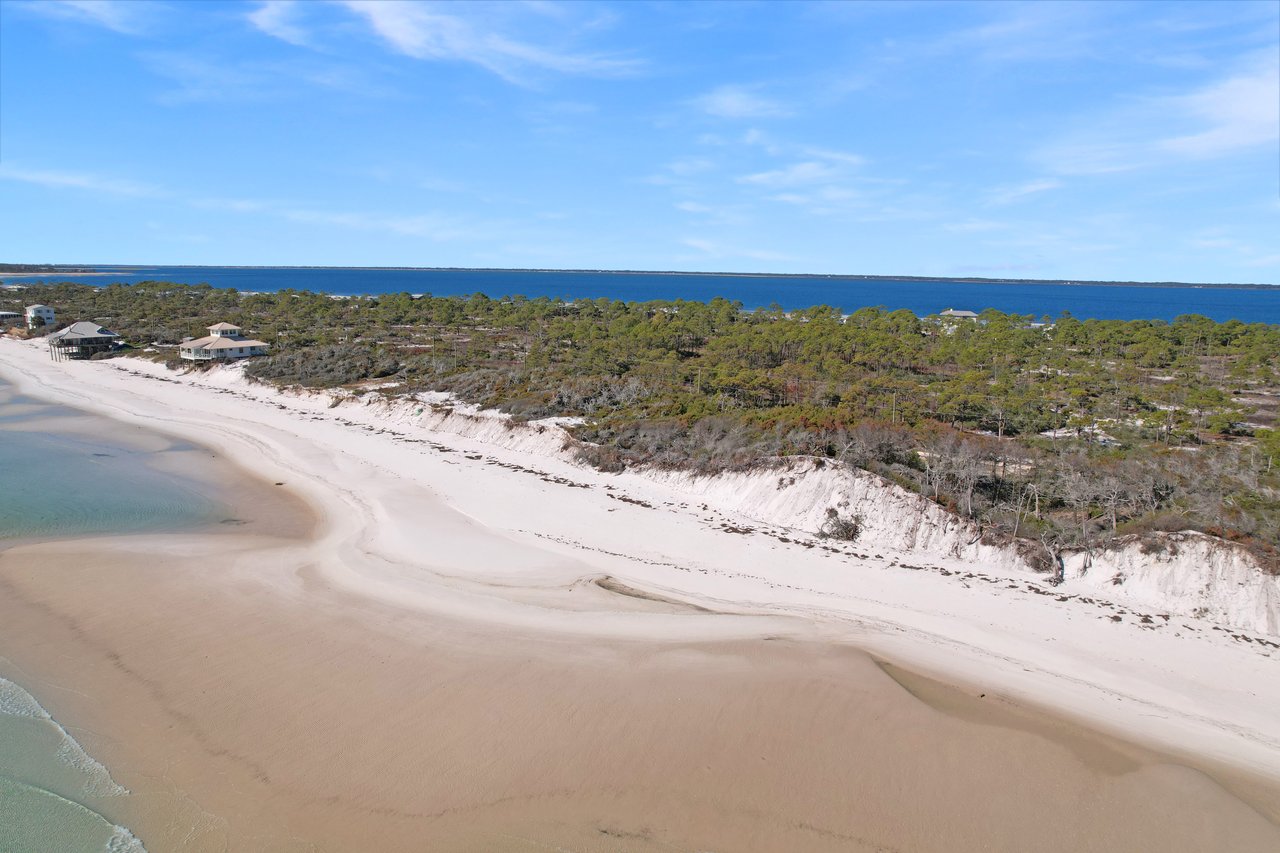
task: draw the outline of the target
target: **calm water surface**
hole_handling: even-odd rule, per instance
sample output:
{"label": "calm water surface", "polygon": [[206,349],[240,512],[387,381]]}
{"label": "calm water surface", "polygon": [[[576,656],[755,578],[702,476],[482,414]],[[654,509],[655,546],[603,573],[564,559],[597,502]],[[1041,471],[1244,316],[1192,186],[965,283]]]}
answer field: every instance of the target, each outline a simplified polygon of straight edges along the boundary
{"label": "calm water surface", "polygon": [[198,452],[194,446],[156,434],[143,435],[116,422],[14,393],[13,386],[0,379],[0,544],[15,538],[146,532],[188,528],[217,521],[229,513],[208,488],[168,471],[182,454]]}
{"label": "calm water surface", "polygon": [[[462,295],[481,293],[493,298],[511,295],[572,299],[605,297],[629,301],[686,299],[704,301],[719,297],[740,301],[749,309],[777,304],[789,310],[829,304],[848,312],[867,306],[907,309],[923,316],[950,308],[979,311],[992,308],[1011,313],[1056,317],[1065,311],[1079,318],[1171,320],[1180,314],[1202,314],[1217,320],[1280,323],[1280,285],[1265,289],[1244,288],[1058,284],[1030,282],[986,283],[947,281],[864,280],[831,276],[741,276],[689,273],[638,273],[558,271],[211,267],[102,267],[106,276],[59,276],[50,280],[100,284],[162,280],[256,291],[307,290],[343,295],[370,295],[399,292]],[[5,277],[11,283],[44,281],[47,277]]]}

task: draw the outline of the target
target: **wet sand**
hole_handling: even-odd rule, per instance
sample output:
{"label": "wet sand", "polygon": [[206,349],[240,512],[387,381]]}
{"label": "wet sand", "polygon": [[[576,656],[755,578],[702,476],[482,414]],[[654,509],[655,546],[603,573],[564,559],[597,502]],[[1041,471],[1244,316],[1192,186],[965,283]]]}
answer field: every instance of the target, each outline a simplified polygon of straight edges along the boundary
{"label": "wet sand", "polygon": [[592,641],[467,623],[353,599],[291,562],[290,542],[256,536],[169,536],[34,545],[0,553],[0,637],[8,657],[0,672],[21,680],[134,794],[121,818],[153,851],[650,851],[1275,850],[1280,843],[1280,797],[1270,783],[1169,758],[992,695],[981,696],[887,665],[852,647],[781,639],[721,641]]}

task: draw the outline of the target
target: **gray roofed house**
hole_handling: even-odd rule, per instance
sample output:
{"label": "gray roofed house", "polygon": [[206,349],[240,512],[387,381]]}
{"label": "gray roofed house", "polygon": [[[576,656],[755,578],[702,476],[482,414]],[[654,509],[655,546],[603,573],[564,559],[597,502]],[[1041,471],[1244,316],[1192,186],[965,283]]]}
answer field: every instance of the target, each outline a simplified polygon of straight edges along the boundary
{"label": "gray roofed house", "polygon": [[59,331],[49,335],[47,340],[51,356],[55,360],[88,358],[95,354],[112,350],[119,344],[120,336],[96,323],[87,321],[78,321]]}
{"label": "gray roofed house", "polygon": [[973,311],[948,308],[941,312],[941,316],[962,319],[976,319],[980,316]]}

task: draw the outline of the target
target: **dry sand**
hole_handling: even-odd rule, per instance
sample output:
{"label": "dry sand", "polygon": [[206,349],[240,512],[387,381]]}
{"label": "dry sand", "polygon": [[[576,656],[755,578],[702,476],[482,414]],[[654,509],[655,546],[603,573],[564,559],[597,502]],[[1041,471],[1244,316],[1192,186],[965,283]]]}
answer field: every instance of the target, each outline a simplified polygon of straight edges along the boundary
{"label": "dry sand", "polygon": [[[1112,657],[1096,656],[1077,626],[1082,652],[1029,648],[1001,637],[1002,614],[1053,619],[1046,603],[990,597],[981,630],[961,631],[977,592],[946,599],[927,576],[907,576],[919,609],[938,596],[960,615],[929,612],[933,651],[888,664],[846,641],[893,633],[895,641],[861,645],[904,652],[923,644],[916,610],[902,605],[898,630],[797,605],[766,612],[750,587],[723,580],[709,593],[649,560],[642,569],[604,551],[608,543],[697,565],[738,560],[804,577],[807,556],[767,553],[730,534],[702,533],[656,512],[625,506],[610,516],[588,514],[599,496],[446,456],[424,481],[403,448],[388,448],[381,467],[349,452],[378,440],[347,431],[350,449],[308,422],[255,403],[216,401],[226,418],[209,417],[209,392],[123,376],[102,365],[47,365],[30,359],[24,391],[101,408],[196,439],[270,479],[253,490],[255,531],[110,538],[24,545],[0,553],[0,674],[24,685],[134,792],[111,817],[133,828],[152,853],[222,851],[1280,850],[1280,792],[1271,737],[1265,707],[1231,710],[1255,673],[1274,673],[1273,659],[1201,638],[1184,638],[1188,676],[1158,691],[1135,675],[1132,694],[1103,689],[1174,640],[1140,633]],[[1079,712],[1112,703],[1089,718],[1130,735],[1117,738],[1025,701],[1017,688],[1048,685],[1042,702]],[[271,501],[272,489],[305,497],[317,521],[293,503]],[[1226,710],[1197,719],[1183,707],[1217,708]],[[0,341],[0,370],[6,370],[13,347]],[[954,686],[916,673],[955,673]],[[561,542],[574,532],[591,547]]]}

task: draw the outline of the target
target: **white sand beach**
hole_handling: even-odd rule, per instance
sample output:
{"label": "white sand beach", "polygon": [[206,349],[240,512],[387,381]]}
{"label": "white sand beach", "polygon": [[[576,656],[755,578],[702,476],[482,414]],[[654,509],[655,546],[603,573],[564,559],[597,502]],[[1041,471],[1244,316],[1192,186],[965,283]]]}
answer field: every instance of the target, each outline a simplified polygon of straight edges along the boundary
{"label": "white sand beach", "polygon": [[895,552],[872,541],[836,546],[736,515],[653,478],[594,472],[548,450],[554,439],[496,442],[418,427],[382,407],[248,385],[236,369],[184,376],[136,359],[52,363],[38,343],[0,340],[0,374],[23,392],[192,440],[262,481],[244,507],[257,526],[240,533],[124,536],[22,545],[0,552],[0,674],[21,683],[138,797],[129,825],[152,851],[417,850],[1273,850],[1280,846],[1280,655],[1277,638],[1082,596],[1059,596],[1039,578],[1004,568]]}

